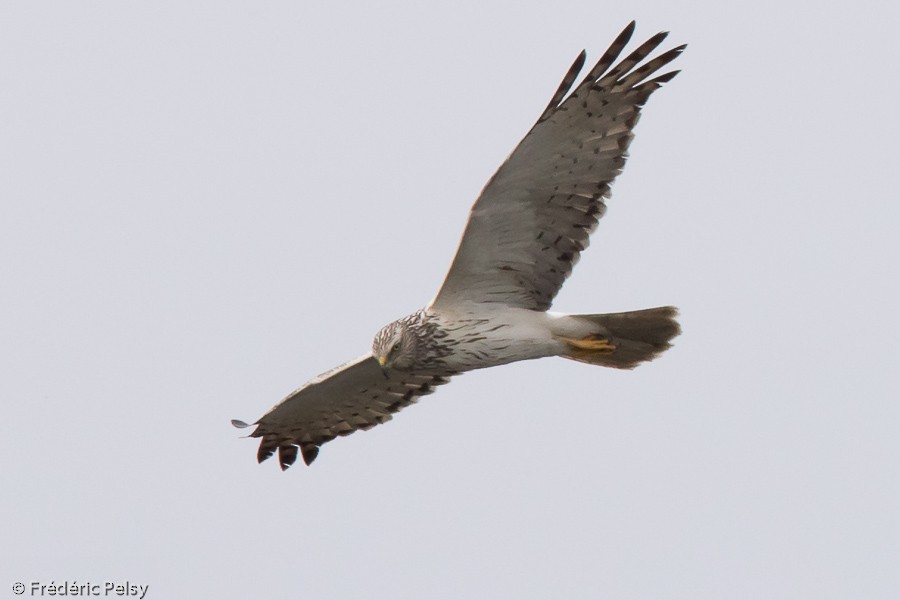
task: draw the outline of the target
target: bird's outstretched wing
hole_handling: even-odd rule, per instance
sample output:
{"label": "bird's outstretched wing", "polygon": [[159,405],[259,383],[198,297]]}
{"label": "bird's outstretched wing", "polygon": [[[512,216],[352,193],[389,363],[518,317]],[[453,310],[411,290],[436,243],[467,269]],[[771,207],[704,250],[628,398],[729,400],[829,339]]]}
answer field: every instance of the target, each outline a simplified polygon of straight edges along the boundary
{"label": "bird's outstretched wing", "polygon": [[679,73],[674,70],[647,80],[681,53],[685,46],[676,47],[637,67],[668,35],[659,32],[613,67],[634,30],[635,22],[630,23],[572,93],[566,97],[585,61],[584,50],[578,57],[535,125],[487,184],[474,205],[454,261],[432,306],[438,309],[468,302],[494,302],[536,310],[547,310],[584,249],[605,208],[604,199],[609,196],[611,183],[622,169],[640,111],[652,92]]}
{"label": "bird's outstretched wing", "polygon": [[[417,401],[418,397],[432,393],[435,387],[449,381],[449,374],[422,374],[404,373],[393,370],[383,371],[372,355],[366,355],[315,378],[288,396],[255,423],[256,428],[250,436],[262,438],[257,456],[260,463],[278,451],[280,465],[283,471],[294,463],[299,450],[305,463],[309,465],[317,457],[320,445],[339,436],[348,435],[358,430],[366,430],[391,419],[393,413]],[[241,428],[251,426],[241,421],[233,420],[232,424]]]}

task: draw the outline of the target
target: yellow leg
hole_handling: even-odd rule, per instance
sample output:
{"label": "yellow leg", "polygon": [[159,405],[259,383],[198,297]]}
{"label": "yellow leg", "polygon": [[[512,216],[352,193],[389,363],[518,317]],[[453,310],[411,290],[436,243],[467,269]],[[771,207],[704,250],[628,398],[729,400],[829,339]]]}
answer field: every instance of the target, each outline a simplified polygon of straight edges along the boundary
{"label": "yellow leg", "polygon": [[576,339],[564,337],[560,338],[574,348],[593,352],[608,353],[613,353],[617,347],[607,339],[591,335],[580,339]]}

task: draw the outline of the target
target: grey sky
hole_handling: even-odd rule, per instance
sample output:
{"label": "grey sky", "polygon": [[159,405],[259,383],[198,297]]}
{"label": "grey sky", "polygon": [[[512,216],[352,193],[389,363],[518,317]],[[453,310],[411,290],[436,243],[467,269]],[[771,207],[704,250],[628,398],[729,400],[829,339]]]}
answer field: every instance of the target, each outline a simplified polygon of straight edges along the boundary
{"label": "grey sky", "polygon": [[[847,9],[815,3],[595,3],[390,3],[369,6],[218,2],[162,3],[3,3],[0,7],[0,397],[5,430],[0,439],[0,598],[12,597],[13,582],[110,580],[149,584],[148,599],[237,598],[896,598],[900,593],[900,348],[894,316],[898,301],[897,84],[898,8],[868,1]],[[306,379],[366,351],[377,328],[429,301],[449,265],[471,203],[486,180],[536,119],[579,50],[594,59],[633,17],[639,42],[663,28],[673,32],[665,48],[687,42],[680,75],[649,101],[605,219],[553,308],[569,312],[616,311],[668,304],[681,306],[684,333],[660,360],[626,374],[555,359],[466,374],[382,427],[327,444],[312,468],[255,464],[256,443],[229,426],[229,418],[253,420]]]}

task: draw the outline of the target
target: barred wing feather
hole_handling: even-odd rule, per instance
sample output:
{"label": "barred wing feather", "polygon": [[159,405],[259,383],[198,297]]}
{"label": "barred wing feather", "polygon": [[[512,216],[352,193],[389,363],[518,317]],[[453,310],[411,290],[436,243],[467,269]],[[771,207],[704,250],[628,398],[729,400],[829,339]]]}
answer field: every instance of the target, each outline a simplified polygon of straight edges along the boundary
{"label": "barred wing feather", "polygon": [[467,302],[493,302],[535,310],[547,310],[584,249],[588,246],[590,235],[603,215],[613,179],[621,172],[642,106],[653,92],[676,75],[677,70],[647,79],[677,57],[686,46],[678,46],[636,68],[665,38],[667,33],[658,33],[610,69],[633,34],[634,21],[618,37],[585,78],[566,98],[584,63],[585,53],[581,52],[538,121],[487,184],[474,205],[454,261],[432,306],[438,310]]}
{"label": "barred wing feather", "polygon": [[[256,428],[250,435],[261,439],[257,457],[260,463],[278,451],[280,467],[285,470],[295,462],[299,450],[305,463],[309,465],[316,457],[321,445],[339,436],[345,436],[359,430],[366,430],[392,419],[392,414],[413,403],[421,396],[432,393],[435,387],[449,381],[449,374],[423,374],[383,371],[372,355],[368,354],[319,376],[288,396],[255,423]],[[232,424],[240,428],[251,426],[235,419]]]}

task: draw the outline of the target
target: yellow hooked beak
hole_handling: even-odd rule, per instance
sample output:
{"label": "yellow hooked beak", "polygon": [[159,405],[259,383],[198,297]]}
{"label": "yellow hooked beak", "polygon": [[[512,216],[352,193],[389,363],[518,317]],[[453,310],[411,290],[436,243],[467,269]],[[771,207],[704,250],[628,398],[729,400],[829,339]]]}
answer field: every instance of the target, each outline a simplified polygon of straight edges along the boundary
{"label": "yellow hooked beak", "polygon": [[387,356],[377,356],[376,359],[381,369],[381,371],[386,380],[390,378],[388,369],[386,366],[387,360]]}

